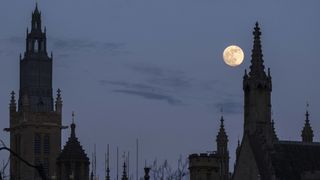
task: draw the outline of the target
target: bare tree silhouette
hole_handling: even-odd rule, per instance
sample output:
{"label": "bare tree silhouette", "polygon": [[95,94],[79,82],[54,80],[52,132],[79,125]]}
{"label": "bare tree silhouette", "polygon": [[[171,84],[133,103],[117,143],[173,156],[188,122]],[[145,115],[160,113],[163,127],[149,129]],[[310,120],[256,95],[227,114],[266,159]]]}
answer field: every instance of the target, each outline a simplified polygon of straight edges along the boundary
{"label": "bare tree silhouette", "polygon": [[151,175],[152,179],[157,180],[182,180],[187,178],[188,172],[188,161],[187,159],[183,159],[182,156],[180,156],[177,163],[178,164],[176,169],[171,166],[166,159],[162,164],[158,164],[158,160],[156,159],[154,160],[152,165],[151,168]]}

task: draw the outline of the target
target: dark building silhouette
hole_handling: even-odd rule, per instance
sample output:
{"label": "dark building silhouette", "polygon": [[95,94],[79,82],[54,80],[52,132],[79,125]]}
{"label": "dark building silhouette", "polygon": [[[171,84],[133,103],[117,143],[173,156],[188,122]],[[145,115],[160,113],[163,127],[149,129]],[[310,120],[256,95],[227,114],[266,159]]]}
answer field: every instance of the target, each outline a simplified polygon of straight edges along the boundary
{"label": "dark building silhouette", "polygon": [[[77,179],[82,180],[88,179],[86,172],[88,167],[89,161],[85,156],[84,152],[75,135],[75,124],[71,124],[71,136],[64,150],[61,153],[61,131],[64,127],[62,125],[62,100],[60,88],[57,91],[57,96],[55,102],[53,102],[52,77],[52,66],[53,58],[48,56],[46,44],[46,30],[42,31],[41,13],[36,5],[36,9],[32,12],[31,31],[27,29],[26,36],[26,49],[23,58],[20,54],[20,87],[18,105],[17,105],[14,92],[11,93],[10,110],[10,127],[4,130],[10,132],[10,148],[21,157],[30,163],[36,165],[42,165],[46,174],[47,178],[55,177],[57,170],[57,161],[59,172],[68,172],[69,164],[74,172],[81,172],[83,176]],[[33,168],[27,166],[15,157],[10,155],[10,180],[33,180],[40,178],[38,172]],[[78,152],[82,152],[76,162],[72,161],[76,158]],[[69,152],[70,148],[72,149],[72,153]],[[63,176],[63,173],[58,174]]]}
{"label": "dark building silhouette", "polygon": [[86,154],[76,136],[75,130],[76,126],[73,119],[73,121],[71,125],[71,134],[62,151],[57,159],[57,178],[60,180],[69,180],[71,176],[74,180],[89,180],[89,166],[90,164],[89,159]]}
{"label": "dark building silhouette", "polygon": [[[42,30],[41,18],[41,14],[37,6],[32,14],[31,31],[26,33],[26,49],[23,57],[20,56],[20,87],[18,105],[17,109],[13,91],[12,93],[10,107],[10,128],[6,129],[10,132],[10,148],[16,152],[23,158],[34,164],[42,164],[49,177],[55,173],[56,161],[61,149],[61,124],[62,102],[61,95],[59,89],[55,104],[55,108],[53,107],[52,84],[52,64],[53,58],[48,56],[46,46],[46,32]],[[38,172],[22,163],[11,155],[10,164],[11,180],[24,179],[29,180],[38,178]]]}
{"label": "dark building silhouette", "polygon": [[257,22],[253,32],[254,38],[254,42],[251,59],[250,73],[245,72],[243,79],[244,101],[244,131],[241,146],[239,143],[236,153],[236,159],[235,168],[233,176],[234,180],[311,180],[320,179],[320,143],[313,141],[313,132],[310,124],[308,110],[306,113],[305,125],[302,131],[302,141],[283,141],[279,140],[276,134],[274,126],[274,122],[271,118],[271,98],[272,84],[270,70],[266,73],[262,54],[260,37],[261,33]]}
{"label": "dark building silhouette", "polygon": [[228,180],[229,178],[229,160],[228,141],[228,137],[225,131],[224,124],[224,122],[223,115],[220,120],[220,128],[218,134],[216,138],[217,147],[217,151],[214,151],[210,153],[191,154],[189,157],[189,162],[190,180],[200,180],[198,179],[207,180]]}

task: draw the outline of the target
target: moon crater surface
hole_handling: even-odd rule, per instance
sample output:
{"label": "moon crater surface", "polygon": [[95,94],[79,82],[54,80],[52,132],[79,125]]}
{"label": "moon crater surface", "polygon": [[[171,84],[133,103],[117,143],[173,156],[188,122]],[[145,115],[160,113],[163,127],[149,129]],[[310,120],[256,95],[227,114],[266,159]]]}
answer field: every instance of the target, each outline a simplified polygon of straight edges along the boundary
{"label": "moon crater surface", "polygon": [[224,50],[223,55],[224,62],[228,65],[232,67],[234,67],[238,66],[243,62],[244,58],[244,54],[242,50],[239,46],[234,45],[230,45],[232,46],[229,46]]}

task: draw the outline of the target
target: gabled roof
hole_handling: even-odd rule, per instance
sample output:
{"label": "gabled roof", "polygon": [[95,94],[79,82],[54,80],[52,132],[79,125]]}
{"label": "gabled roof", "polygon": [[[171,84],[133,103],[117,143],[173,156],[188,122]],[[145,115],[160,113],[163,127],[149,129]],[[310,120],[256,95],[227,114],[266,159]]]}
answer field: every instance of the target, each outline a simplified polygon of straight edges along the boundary
{"label": "gabled roof", "polygon": [[280,141],[274,144],[274,149],[275,151],[272,155],[272,162],[275,172],[276,176],[280,179],[291,179],[289,180],[301,179],[300,175],[306,172],[320,171],[320,143],[311,143],[291,141]]}
{"label": "gabled roof", "polygon": [[72,162],[79,161],[87,163],[89,163],[89,159],[83,148],[78,140],[78,139],[75,134],[75,128],[76,126],[73,122],[71,125],[71,135],[68,140],[62,151],[57,159],[57,163],[61,162],[72,161]]}

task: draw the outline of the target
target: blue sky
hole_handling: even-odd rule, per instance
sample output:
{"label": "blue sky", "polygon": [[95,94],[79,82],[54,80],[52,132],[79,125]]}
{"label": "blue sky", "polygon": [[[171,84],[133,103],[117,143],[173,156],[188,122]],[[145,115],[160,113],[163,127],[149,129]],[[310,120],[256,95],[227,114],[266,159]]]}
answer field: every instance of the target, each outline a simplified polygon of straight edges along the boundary
{"label": "blue sky", "polygon": [[[242,79],[244,69],[249,67],[253,39],[252,32],[255,22],[260,21],[265,67],[270,67],[273,80],[272,105],[277,134],[282,139],[299,140],[305,117],[306,102],[309,102],[310,118],[317,142],[320,138],[320,115],[318,109],[320,105],[319,97],[320,87],[317,79],[320,75],[319,64],[320,0],[302,2],[297,0],[269,1],[246,0],[240,1],[192,0],[99,0],[87,1],[83,0],[71,1],[55,0],[57,1],[38,1],[43,17],[43,25],[47,26],[48,44],[48,51],[53,51],[54,61],[54,89],[61,88],[64,102],[63,111],[63,124],[67,125],[71,124],[71,112],[76,111],[77,134],[90,157],[95,142],[98,150],[98,173],[102,176],[104,153],[108,142],[111,146],[113,177],[115,168],[114,159],[117,145],[121,152],[130,151],[134,163],[135,139],[140,138],[140,166],[155,159],[163,160],[168,159],[174,164],[180,154],[186,157],[189,153],[197,153],[216,150],[215,139],[219,127],[220,109],[223,106],[226,128],[230,142],[231,167],[234,161],[237,139],[242,137],[243,115],[243,102]],[[26,28],[30,27],[31,13],[35,5],[33,0],[11,0],[0,2],[0,80],[2,84],[0,90],[0,128],[8,127],[8,107],[10,90],[19,90],[19,54],[24,52],[24,43]],[[235,68],[228,67],[222,60],[222,53],[225,47],[234,43],[244,49],[245,59],[243,64]],[[63,133],[63,143],[67,140],[70,131],[66,129]],[[8,143],[8,134],[1,131],[0,136]]]}

